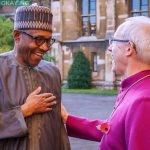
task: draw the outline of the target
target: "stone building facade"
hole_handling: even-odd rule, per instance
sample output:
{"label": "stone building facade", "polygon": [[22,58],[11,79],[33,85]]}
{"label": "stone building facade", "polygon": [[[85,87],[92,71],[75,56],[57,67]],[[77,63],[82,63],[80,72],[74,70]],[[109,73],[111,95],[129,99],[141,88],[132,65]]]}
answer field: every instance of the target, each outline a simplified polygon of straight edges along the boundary
{"label": "stone building facade", "polygon": [[121,23],[127,18],[131,16],[142,15],[150,16],[150,0],[31,0],[31,3],[35,2],[49,7],[51,8],[53,15],[53,36],[58,40],[53,46],[50,52],[52,56],[54,56],[56,60],[56,64],[60,70],[64,84],[67,79],[68,72],[73,61],[75,53],[79,50],[82,50],[90,61],[92,72],[92,80],[93,78],[92,85],[95,87],[99,87],[112,88],[118,84],[119,77],[114,74],[111,70],[111,57],[107,50],[109,38],[112,37],[115,30],[118,26]]}
{"label": "stone building facade", "polygon": [[54,35],[59,42],[55,44],[51,53],[55,56],[62,75],[62,81],[66,81],[69,69],[73,61],[74,55],[78,50],[82,50],[90,61],[91,65],[92,73],[92,79],[93,79],[92,83],[94,87],[100,87],[111,88],[117,85],[120,78],[114,74],[111,70],[111,57],[107,50],[108,44],[108,40],[112,37],[115,30],[118,26],[121,23],[127,18],[131,16],[142,15],[149,16],[150,4],[149,6],[150,0],[53,0],[51,4],[51,8],[54,16],[53,22],[54,21],[53,27]]}

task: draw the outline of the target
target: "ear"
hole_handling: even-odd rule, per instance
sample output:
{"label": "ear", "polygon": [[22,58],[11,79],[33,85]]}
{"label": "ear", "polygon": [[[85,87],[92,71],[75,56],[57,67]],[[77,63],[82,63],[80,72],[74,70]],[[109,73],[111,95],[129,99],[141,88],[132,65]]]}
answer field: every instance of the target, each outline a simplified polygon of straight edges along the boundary
{"label": "ear", "polygon": [[136,54],[136,48],[134,43],[130,41],[129,42],[128,48],[127,46],[126,56],[130,56],[134,54]]}
{"label": "ear", "polygon": [[21,35],[19,31],[15,30],[14,29],[13,36],[15,42],[19,42],[21,37]]}

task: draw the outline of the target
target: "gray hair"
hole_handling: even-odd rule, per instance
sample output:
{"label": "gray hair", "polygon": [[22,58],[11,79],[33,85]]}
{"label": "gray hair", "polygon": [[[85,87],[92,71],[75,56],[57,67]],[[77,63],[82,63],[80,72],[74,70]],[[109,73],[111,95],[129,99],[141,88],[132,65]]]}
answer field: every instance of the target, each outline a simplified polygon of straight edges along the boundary
{"label": "gray hair", "polygon": [[119,27],[120,29],[121,34],[124,39],[127,39],[134,43],[135,45],[138,57],[141,61],[146,63],[149,64],[150,64],[150,18],[143,16],[136,16],[138,17],[133,17],[126,19],[126,21]]}

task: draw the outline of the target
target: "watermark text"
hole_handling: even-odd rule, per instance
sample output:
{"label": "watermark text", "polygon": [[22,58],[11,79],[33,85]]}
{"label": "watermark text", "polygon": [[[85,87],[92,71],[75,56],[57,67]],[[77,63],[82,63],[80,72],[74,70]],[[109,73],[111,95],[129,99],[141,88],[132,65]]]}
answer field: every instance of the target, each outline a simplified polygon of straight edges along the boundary
{"label": "watermark text", "polygon": [[30,5],[30,0],[0,0],[0,6],[24,6],[22,5],[26,6]]}

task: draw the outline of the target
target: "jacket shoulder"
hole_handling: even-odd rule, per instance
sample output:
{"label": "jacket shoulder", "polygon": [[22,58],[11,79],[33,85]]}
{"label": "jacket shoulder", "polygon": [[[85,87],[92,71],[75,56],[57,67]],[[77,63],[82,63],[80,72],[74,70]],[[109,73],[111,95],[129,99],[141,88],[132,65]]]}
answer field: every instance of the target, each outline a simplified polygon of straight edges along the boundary
{"label": "jacket shoulder", "polygon": [[41,60],[41,61],[38,66],[38,68],[43,69],[49,69],[58,70],[58,69],[54,63],[44,60]]}
{"label": "jacket shoulder", "polygon": [[11,64],[6,62],[9,62],[13,55],[12,51],[8,52],[2,53],[0,55],[0,62],[2,67],[2,64],[6,63],[9,64]]}

